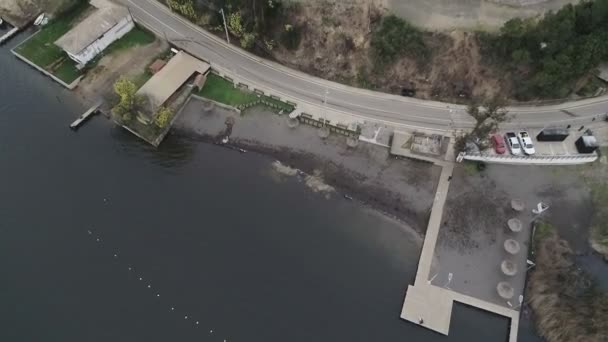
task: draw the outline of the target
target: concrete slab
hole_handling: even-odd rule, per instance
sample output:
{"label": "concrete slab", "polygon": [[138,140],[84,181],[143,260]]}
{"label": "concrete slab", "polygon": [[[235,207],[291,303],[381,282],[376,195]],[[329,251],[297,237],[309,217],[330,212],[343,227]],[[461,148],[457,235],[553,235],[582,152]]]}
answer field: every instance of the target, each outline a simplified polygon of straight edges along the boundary
{"label": "concrete slab", "polygon": [[400,318],[448,336],[450,324],[453,304],[452,299],[446,291],[441,291],[441,289],[434,286],[409,286],[408,288]]}

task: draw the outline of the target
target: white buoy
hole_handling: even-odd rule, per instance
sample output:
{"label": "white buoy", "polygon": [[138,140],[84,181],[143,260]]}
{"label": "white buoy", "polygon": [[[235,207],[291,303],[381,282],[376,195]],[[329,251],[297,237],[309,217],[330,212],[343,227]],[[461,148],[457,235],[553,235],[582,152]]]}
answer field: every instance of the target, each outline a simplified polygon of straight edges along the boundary
{"label": "white buoy", "polygon": [[131,271],[133,269],[130,267],[128,267],[128,270]]}
{"label": "white buoy", "polygon": [[160,297],[160,294],[156,293],[158,294],[155,296]]}
{"label": "white buoy", "polygon": [[176,309],[173,307],[171,307],[171,311],[174,311]]}
{"label": "white buoy", "polygon": [[98,238],[95,240],[98,242],[100,242],[100,239]]}
{"label": "white buoy", "polygon": [[189,316],[184,316],[184,320],[185,318],[187,321],[188,317]]}
{"label": "white buoy", "polygon": [[210,330],[210,333],[213,333],[213,330]]}
{"label": "white buoy", "polygon": [[195,324],[198,325],[199,323],[199,321],[196,321]]}
{"label": "white buoy", "polygon": [[151,288],[151,285],[149,283],[147,287],[150,288]]}
{"label": "white buoy", "polygon": [[142,277],[139,277],[139,280],[142,281],[143,280]]}
{"label": "white buoy", "polygon": [[114,254],[114,258],[117,258],[119,256],[116,254]]}
{"label": "white buoy", "polygon": [[90,230],[88,230],[88,234],[91,235],[92,233],[92,231]]}

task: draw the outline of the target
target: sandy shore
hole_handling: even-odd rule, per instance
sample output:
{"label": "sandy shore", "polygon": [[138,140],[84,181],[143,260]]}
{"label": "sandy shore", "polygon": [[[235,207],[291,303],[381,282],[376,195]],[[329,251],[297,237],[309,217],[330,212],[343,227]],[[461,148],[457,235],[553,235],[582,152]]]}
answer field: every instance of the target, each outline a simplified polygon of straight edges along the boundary
{"label": "sandy shore", "polygon": [[230,137],[230,144],[269,155],[286,165],[311,175],[315,174],[319,176],[328,184],[335,188],[340,195],[348,195],[363,203],[403,221],[419,232],[425,231],[433,200],[440,169],[432,164],[409,160],[395,159],[390,156],[386,148],[361,142],[354,148],[347,147],[345,137],[333,135],[323,141],[314,127],[300,124],[297,128],[289,128],[287,116],[279,116],[266,111],[261,108],[255,108],[241,115],[233,111],[215,106],[210,110],[205,110],[205,102],[193,98],[184,108],[181,115],[174,124],[175,131],[195,139],[212,142],[226,129],[225,119],[232,116],[235,120]]}

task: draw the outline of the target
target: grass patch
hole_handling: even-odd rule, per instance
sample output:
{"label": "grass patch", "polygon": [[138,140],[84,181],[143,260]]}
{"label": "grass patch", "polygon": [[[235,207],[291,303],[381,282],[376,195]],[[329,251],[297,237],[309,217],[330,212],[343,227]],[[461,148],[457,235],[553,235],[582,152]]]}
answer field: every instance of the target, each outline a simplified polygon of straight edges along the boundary
{"label": "grass patch", "polygon": [[[76,19],[83,13],[90,8],[88,2],[81,2],[61,16],[55,19],[43,28],[30,39],[16,48],[15,51],[37,65],[53,74],[65,82],[70,83],[82,74],[75,68],[76,63],[69,59],[63,50],[53,43],[66,33],[76,23]],[[57,62],[63,59],[63,62]]]}
{"label": "grass patch", "polygon": [[471,176],[475,175],[479,173],[478,163],[473,161],[469,161],[465,160],[462,164],[465,174]]}
{"label": "grass patch", "polygon": [[156,38],[152,33],[146,30],[136,26],[130,31],[122,37],[114,42],[105,49],[104,52],[105,55],[113,53],[119,51],[128,49],[137,46],[146,45],[150,44],[154,42]]}
{"label": "grass patch", "polygon": [[75,80],[82,75],[82,71],[76,68],[76,63],[67,57],[55,70],[54,68],[53,74],[60,79],[68,84],[72,83]]}
{"label": "grass patch", "polygon": [[591,231],[593,240],[598,244],[608,249],[608,184],[604,183],[605,184],[596,184],[591,191],[593,207],[594,207],[594,213],[592,219]]}
{"label": "grass patch", "polygon": [[208,76],[204,86],[197,94],[202,97],[235,107],[246,105],[259,100],[269,103],[270,105],[279,108],[270,108],[276,111],[290,112],[294,110],[294,107],[282,101],[274,99],[268,96],[263,95],[259,95],[249,91],[239,89],[234,87],[232,82],[229,81],[216,74],[210,73]]}
{"label": "grass patch", "polygon": [[553,226],[553,225],[550,224],[545,222],[540,222],[535,225],[534,238],[536,243],[540,242],[541,241],[551,235],[551,233],[555,230]]}
{"label": "grass patch", "polygon": [[199,95],[212,100],[229,105],[234,107],[252,102],[258,99],[257,95],[253,93],[244,91],[234,87],[232,83],[218,75],[211,73],[208,76],[204,86],[198,93]]}

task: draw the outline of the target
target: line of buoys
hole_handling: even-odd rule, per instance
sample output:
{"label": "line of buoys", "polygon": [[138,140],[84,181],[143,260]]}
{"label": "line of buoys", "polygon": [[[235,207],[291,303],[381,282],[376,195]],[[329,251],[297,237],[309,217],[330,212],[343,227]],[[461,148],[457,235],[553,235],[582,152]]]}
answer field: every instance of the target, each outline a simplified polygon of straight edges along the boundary
{"label": "line of buoys", "polygon": [[[119,254],[117,250],[113,254],[113,259],[118,259]],[[194,320],[194,326],[196,329],[200,325],[200,321],[196,320],[195,322]],[[95,239],[97,243],[99,243],[103,240],[98,235]],[[184,320],[189,320],[191,317],[187,315],[184,315]],[[171,312],[175,312],[175,307],[171,305],[170,310]],[[90,230],[87,230],[88,235],[93,235],[93,231],[89,229]],[[132,266],[128,266],[128,271],[133,271],[134,267]],[[209,335],[214,334],[214,330],[210,328],[209,333]],[[140,277],[137,277],[139,281],[143,281],[143,276],[138,276]],[[147,283],[147,288],[151,290],[151,283]],[[160,296],[160,292],[155,292],[157,298],[161,297]],[[224,342],[227,342],[227,339],[223,339]],[[104,199],[104,202],[107,202],[107,199]]]}

